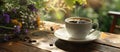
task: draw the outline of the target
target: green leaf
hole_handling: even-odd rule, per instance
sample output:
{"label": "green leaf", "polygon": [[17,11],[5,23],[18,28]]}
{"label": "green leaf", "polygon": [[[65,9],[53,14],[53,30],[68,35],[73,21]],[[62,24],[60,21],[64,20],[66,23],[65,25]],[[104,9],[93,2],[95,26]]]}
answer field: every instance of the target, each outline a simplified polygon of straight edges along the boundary
{"label": "green leaf", "polygon": [[74,3],[76,0],[65,0],[65,2],[71,9],[73,7]]}
{"label": "green leaf", "polygon": [[63,15],[64,16],[62,12],[58,10],[56,11],[55,12],[55,17],[58,19],[62,19]]}

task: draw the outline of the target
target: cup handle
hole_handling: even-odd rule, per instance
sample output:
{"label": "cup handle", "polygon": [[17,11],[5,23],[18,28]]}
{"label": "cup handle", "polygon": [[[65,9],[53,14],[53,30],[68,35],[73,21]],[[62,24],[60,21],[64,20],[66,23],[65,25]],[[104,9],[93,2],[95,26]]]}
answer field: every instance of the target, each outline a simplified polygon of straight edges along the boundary
{"label": "cup handle", "polygon": [[99,24],[97,23],[92,23],[96,25],[96,28],[89,33],[90,34],[91,34],[96,31],[99,27]]}

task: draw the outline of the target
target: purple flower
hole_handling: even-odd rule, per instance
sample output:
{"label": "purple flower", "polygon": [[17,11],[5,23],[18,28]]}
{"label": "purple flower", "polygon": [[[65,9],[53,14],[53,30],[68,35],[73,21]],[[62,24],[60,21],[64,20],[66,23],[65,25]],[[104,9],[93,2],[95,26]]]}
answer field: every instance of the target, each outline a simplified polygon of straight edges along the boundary
{"label": "purple flower", "polygon": [[7,14],[3,14],[5,22],[8,23],[10,22],[10,16]]}
{"label": "purple flower", "polygon": [[14,30],[15,30],[15,33],[20,33],[21,29],[20,31],[20,26],[16,26]]}
{"label": "purple flower", "polygon": [[28,5],[29,10],[31,11],[35,11],[36,13],[37,10],[35,6],[33,5],[35,4],[32,4]]}

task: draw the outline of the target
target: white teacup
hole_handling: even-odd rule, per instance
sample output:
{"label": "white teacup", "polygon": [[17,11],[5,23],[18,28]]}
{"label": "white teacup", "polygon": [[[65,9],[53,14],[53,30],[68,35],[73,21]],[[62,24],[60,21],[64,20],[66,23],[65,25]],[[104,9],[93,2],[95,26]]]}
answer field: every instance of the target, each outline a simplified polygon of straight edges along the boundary
{"label": "white teacup", "polygon": [[91,30],[93,25],[92,20],[88,18],[78,17],[71,17],[66,19],[65,20],[65,24],[67,31],[71,37],[71,38],[76,39],[85,39],[86,37],[87,36],[91,34],[93,32],[99,27],[97,25],[97,28],[93,31],[91,33],[90,29]]}

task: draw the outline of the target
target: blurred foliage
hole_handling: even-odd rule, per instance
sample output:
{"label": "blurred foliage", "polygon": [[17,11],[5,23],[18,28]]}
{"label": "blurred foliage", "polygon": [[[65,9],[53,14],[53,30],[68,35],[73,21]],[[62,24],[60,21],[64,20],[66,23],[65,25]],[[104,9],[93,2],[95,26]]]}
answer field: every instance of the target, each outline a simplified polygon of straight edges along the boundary
{"label": "blurred foliage", "polygon": [[[111,23],[113,18],[112,16],[108,16],[108,11],[118,11],[119,13],[120,9],[120,5],[119,7],[120,3],[120,0],[55,0],[53,3],[53,0],[49,0],[51,1],[47,2],[49,7],[46,7],[45,12],[46,15],[45,16],[46,20],[55,21],[60,21],[64,22],[64,19],[71,16],[77,16],[91,18],[95,23],[98,22],[100,27],[99,26],[99,30],[107,32],[109,31]],[[120,24],[120,19],[118,19],[118,24]],[[91,3],[87,2],[90,1],[91,1]]]}
{"label": "blurred foliage", "polygon": [[[99,24],[100,28],[98,28],[102,31],[104,31],[108,32],[113,18],[112,16],[108,16],[108,11],[118,11],[119,13],[120,9],[120,5],[119,7],[120,3],[120,0],[98,0],[100,2],[96,2],[98,1],[96,0],[27,0],[27,2],[29,4],[34,4],[39,11],[40,16],[42,20],[45,20],[59,22],[64,22],[64,19],[72,16],[86,17],[92,19],[94,23],[95,21],[95,23],[99,22]],[[24,0],[24,1],[23,3],[22,0],[15,0],[16,1],[8,0],[4,0],[7,2],[9,1],[9,3],[14,3],[14,6],[13,4],[9,4],[6,6],[5,7],[11,6],[13,7],[20,6],[19,4],[18,6],[18,1],[20,2],[20,1],[24,4],[25,4],[25,3],[26,0]],[[4,9],[4,10],[2,9],[2,11],[7,10],[8,10],[8,11],[12,9],[13,8],[9,7],[9,9]],[[120,19],[118,19],[118,25],[120,25]],[[91,1],[92,3],[91,5],[88,1]],[[101,2],[103,4],[97,4],[97,3]],[[1,5],[5,2],[1,3],[0,3]],[[5,8],[3,7],[0,8],[1,11],[1,8]],[[24,10],[24,7],[23,8]]]}
{"label": "blurred foliage", "polygon": [[72,8],[77,1],[78,3],[78,4],[82,5],[83,4],[87,4],[86,0],[65,0],[65,2],[68,6]]}
{"label": "blurred foliage", "polygon": [[[118,12],[120,11],[120,6],[119,5],[120,5],[120,0],[101,0],[102,4],[100,5],[98,4],[98,6],[97,6],[97,4],[95,4],[89,7],[85,7],[85,5],[83,4],[80,6],[74,9],[74,11],[73,14],[75,14],[75,16],[86,17],[93,19],[94,22],[97,22],[98,21],[99,22],[99,26],[101,26],[99,27],[99,30],[103,31],[108,32],[110,28],[111,22],[112,22],[113,16],[110,16],[108,15],[108,11],[117,11]],[[117,20],[119,22],[117,24],[120,25],[120,19]],[[92,3],[96,3],[94,1],[97,1],[97,0],[93,0],[93,1],[91,0],[92,1]],[[98,8],[94,8],[94,7],[98,7]],[[100,2],[99,0],[98,1]],[[88,3],[89,6],[89,3]],[[103,5],[101,6],[101,5]],[[103,2],[102,1],[103,1]]]}
{"label": "blurred foliage", "polygon": [[[99,19],[98,17],[100,25],[100,30],[108,32],[112,23],[111,24],[113,17],[114,16],[109,16],[108,13],[108,11],[113,11],[120,12],[120,5],[119,7],[120,3],[120,0],[105,0],[102,7],[100,9],[98,15],[99,13]],[[120,22],[120,19],[116,20],[118,21],[118,26],[120,24],[119,20]]]}
{"label": "blurred foliage", "polygon": [[[111,2],[107,5],[109,5],[109,10],[120,12],[120,5],[119,7],[120,4],[120,0],[114,0],[110,1]],[[117,19],[118,23],[117,21],[117,24],[120,25],[120,19]]]}
{"label": "blurred foliage", "polygon": [[82,3],[86,4],[86,0],[49,0],[46,2],[46,6],[43,11],[44,12],[42,16],[42,19],[51,21],[60,22],[64,22],[64,19],[72,15],[71,14],[71,13],[74,7],[76,1],[78,1],[79,4],[84,4]]}
{"label": "blurred foliage", "polygon": [[[64,0],[47,0],[46,2],[46,6],[43,8],[41,16],[42,16],[41,19],[51,21],[60,22],[64,22],[62,21],[66,12],[66,10],[65,10],[67,7],[64,2]],[[69,10],[69,9],[68,8],[68,10]]]}

